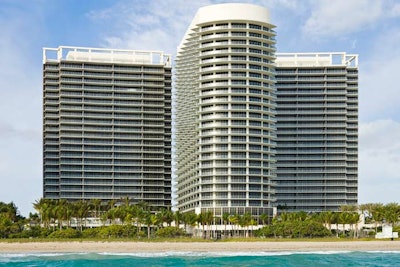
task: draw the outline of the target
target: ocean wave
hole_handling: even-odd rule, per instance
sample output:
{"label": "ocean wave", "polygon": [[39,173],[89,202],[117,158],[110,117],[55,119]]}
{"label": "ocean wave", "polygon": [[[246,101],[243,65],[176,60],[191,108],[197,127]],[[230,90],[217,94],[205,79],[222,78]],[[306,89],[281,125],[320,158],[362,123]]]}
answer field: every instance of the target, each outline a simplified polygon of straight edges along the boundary
{"label": "ocean wave", "polygon": [[400,254],[400,251],[364,251],[367,253],[373,253],[377,254],[375,253],[382,254]]}
{"label": "ocean wave", "polygon": [[50,258],[48,259],[65,258],[85,257],[90,253],[0,253],[0,263],[15,262],[25,262],[34,260],[39,259]]}
{"label": "ocean wave", "polygon": [[180,251],[152,252],[100,252],[96,253],[90,252],[74,253],[70,252],[66,253],[0,253],[0,262],[5,263],[3,262],[26,260],[39,259],[48,258],[46,259],[65,258],[72,259],[112,257],[120,258],[123,257],[152,258],[179,257],[241,257],[245,256],[252,257],[286,256],[293,255],[318,255],[341,254],[361,253],[376,254],[400,254],[400,251],[324,251],[259,251],[255,252],[233,251],[208,252],[188,251],[184,252]]}
{"label": "ocean wave", "polygon": [[203,257],[227,257],[244,256],[248,256],[252,257],[259,256],[263,257],[268,256],[284,256],[300,254],[341,254],[350,253],[353,251],[270,251],[248,252],[234,252],[230,251],[216,252],[207,252],[189,251],[185,252],[177,251],[169,251],[167,252],[137,252],[129,253],[107,252],[98,253],[98,254],[108,256],[119,256],[142,257]]}

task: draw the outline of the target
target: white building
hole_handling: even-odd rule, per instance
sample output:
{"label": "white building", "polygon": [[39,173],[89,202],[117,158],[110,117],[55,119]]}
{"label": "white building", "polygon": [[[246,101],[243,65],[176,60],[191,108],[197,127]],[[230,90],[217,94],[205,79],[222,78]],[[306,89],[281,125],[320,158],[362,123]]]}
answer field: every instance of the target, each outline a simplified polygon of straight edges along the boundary
{"label": "white building", "polygon": [[394,238],[398,238],[398,232],[393,232],[393,226],[388,224],[383,224],[382,227],[382,232],[380,232],[376,233],[375,238],[378,239],[382,239],[389,238],[393,239]]}
{"label": "white building", "polygon": [[224,213],[237,214],[250,213],[255,216],[265,213],[271,214],[274,200],[275,158],[275,109],[276,103],[275,84],[275,32],[269,18],[269,11],[263,7],[247,4],[220,4],[200,8],[188,29],[179,47],[176,62],[176,81],[177,103],[176,121],[177,167],[177,198],[179,210],[183,212],[194,211],[198,213],[204,211],[212,211],[216,217]]}

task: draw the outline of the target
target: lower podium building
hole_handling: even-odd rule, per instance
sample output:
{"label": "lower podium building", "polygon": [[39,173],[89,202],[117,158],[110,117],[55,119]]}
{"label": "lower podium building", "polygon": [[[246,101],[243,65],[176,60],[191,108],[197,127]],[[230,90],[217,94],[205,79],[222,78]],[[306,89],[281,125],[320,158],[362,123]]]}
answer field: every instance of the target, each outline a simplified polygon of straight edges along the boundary
{"label": "lower podium building", "polygon": [[171,61],[169,56],[159,52],[103,49],[72,47],[43,48],[43,197],[53,199],[82,200],[98,199],[105,200],[129,198],[134,202],[143,201],[154,207],[171,207]]}

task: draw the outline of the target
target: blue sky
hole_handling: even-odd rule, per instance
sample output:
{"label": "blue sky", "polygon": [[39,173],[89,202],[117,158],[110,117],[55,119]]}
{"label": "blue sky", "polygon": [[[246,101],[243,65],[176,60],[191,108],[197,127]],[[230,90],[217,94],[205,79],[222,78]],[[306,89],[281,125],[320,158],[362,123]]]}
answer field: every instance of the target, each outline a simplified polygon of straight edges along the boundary
{"label": "blue sky", "polygon": [[[14,201],[25,217],[32,210],[32,203],[42,195],[42,47],[75,46],[155,50],[174,54],[187,28],[199,7],[229,1],[200,0],[196,1],[182,0],[83,0],[0,0],[0,202]],[[271,22],[277,26],[277,52],[343,52],[359,54],[360,81],[359,90],[360,129],[359,140],[359,203],[376,202],[400,202],[400,88],[397,81],[400,74],[400,0],[395,0],[253,0],[244,2],[257,4],[270,8]]]}

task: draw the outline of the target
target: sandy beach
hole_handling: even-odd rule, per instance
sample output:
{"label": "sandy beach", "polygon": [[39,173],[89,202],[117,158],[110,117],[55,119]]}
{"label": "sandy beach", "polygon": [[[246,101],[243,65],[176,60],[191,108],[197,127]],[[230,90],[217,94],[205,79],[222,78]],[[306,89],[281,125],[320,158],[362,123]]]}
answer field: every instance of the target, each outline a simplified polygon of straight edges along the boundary
{"label": "sandy beach", "polygon": [[316,242],[312,241],[308,242],[301,241],[273,242],[176,242],[93,242],[89,241],[63,242],[28,242],[24,243],[20,242],[0,242],[0,253],[28,253],[51,252],[111,252],[130,253],[153,252],[266,252],[289,251],[400,251],[400,240],[396,241],[357,241],[335,242]]}

